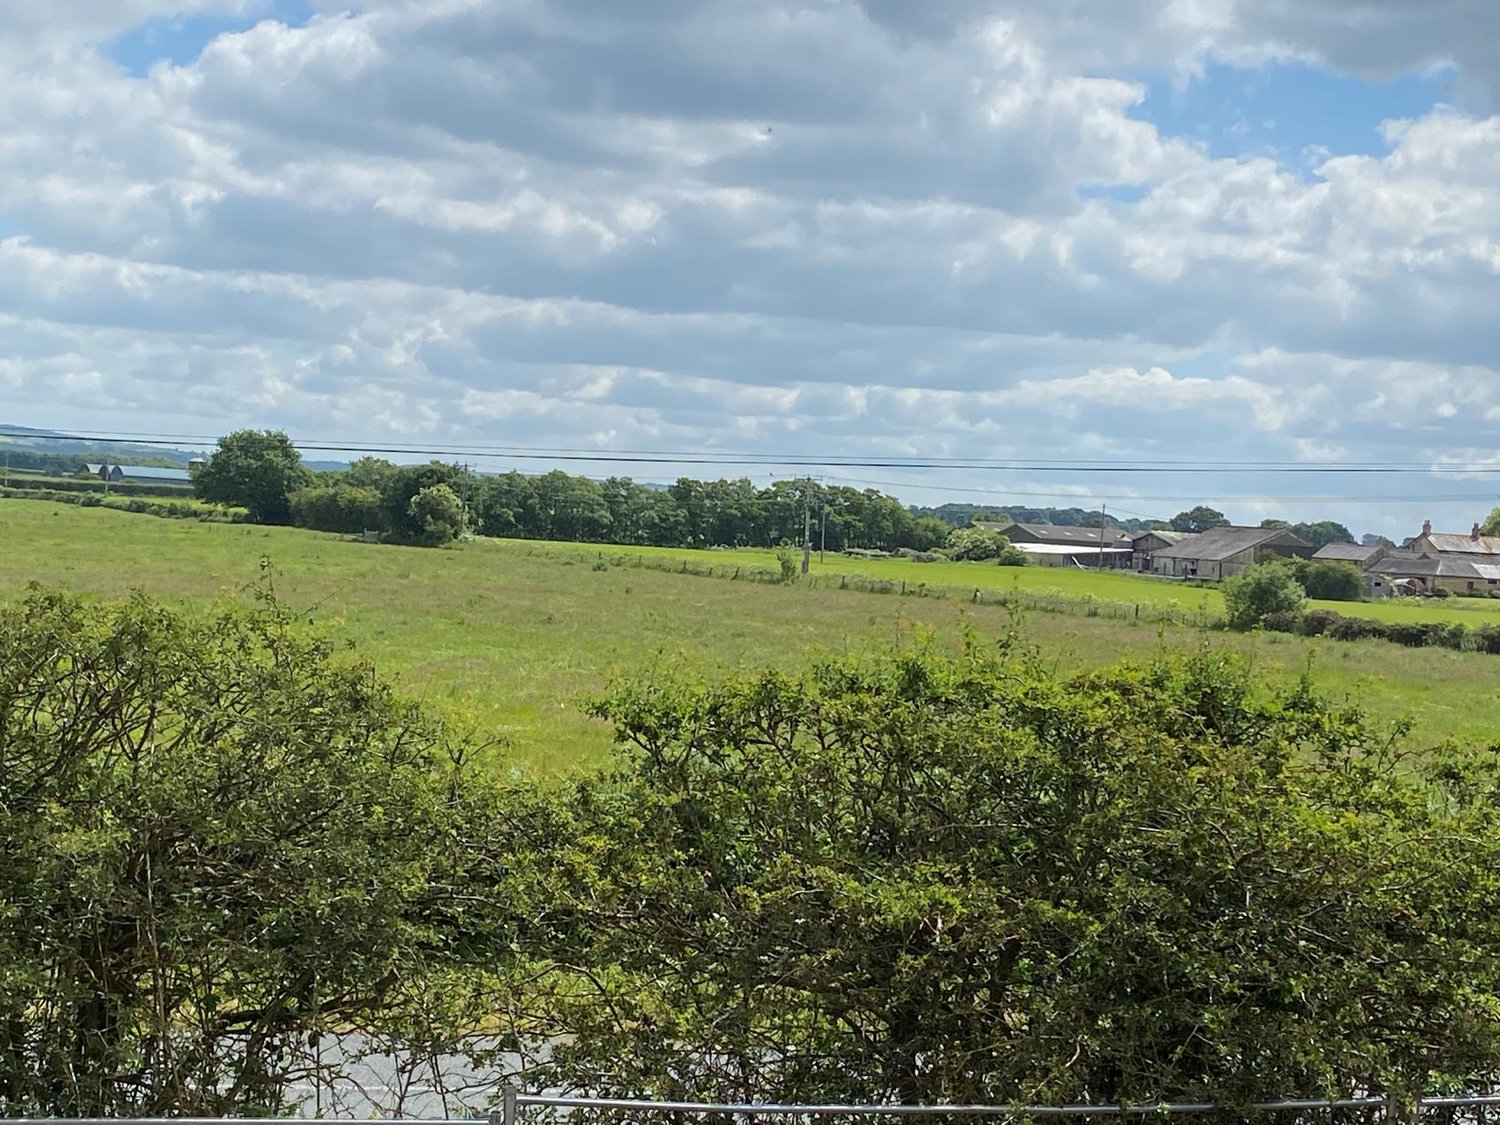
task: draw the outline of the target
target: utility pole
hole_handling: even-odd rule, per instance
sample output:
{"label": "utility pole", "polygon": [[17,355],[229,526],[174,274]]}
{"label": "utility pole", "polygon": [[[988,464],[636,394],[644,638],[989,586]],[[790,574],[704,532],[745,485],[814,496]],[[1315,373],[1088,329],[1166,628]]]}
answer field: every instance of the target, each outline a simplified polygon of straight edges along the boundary
{"label": "utility pole", "polygon": [[801,566],[801,573],[804,577],[809,574],[811,547],[810,541],[811,529],[811,511],[810,480],[808,480],[808,489],[804,493],[804,521],[803,554]]}

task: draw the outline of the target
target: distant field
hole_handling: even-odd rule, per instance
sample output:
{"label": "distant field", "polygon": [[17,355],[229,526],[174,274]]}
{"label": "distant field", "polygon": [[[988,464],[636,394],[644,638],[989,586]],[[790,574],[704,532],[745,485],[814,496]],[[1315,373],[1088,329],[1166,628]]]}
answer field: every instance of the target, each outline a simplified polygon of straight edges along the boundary
{"label": "distant field", "polygon": [[[15,598],[30,580],[61,585],[92,595],[119,596],[134,588],[186,603],[235,593],[257,578],[262,556],[274,562],[280,595],[334,626],[407,689],[484,734],[508,739],[517,766],[551,771],[599,761],[608,748],[608,731],[583,713],[582,703],[617,674],[637,674],[659,663],[713,671],[740,666],[791,666],[820,651],[861,650],[924,629],[952,638],[967,624],[983,637],[999,637],[1010,625],[1005,610],[956,598],[942,600],[728,581],[627,566],[592,569],[593,558],[629,549],[485,540],[442,551],[376,546],[298,530],[171,520],[30,500],[0,501],[0,599]],[[1311,664],[1315,681],[1329,691],[1354,693],[1382,721],[1414,714],[1423,743],[1452,735],[1478,743],[1500,733],[1500,658],[1371,642],[1354,644],[1286,637],[1207,634],[1203,629],[1031,612],[1023,623],[1026,637],[1060,668],[1084,668],[1212,642],[1248,653],[1276,677],[1293,678]],[[966,565],[830,558],[815,574],[873,573],[963,589],[1022,585],[1122,601],[1175,598],[1188,607],[1218,595],[1132,576]],[[1349,607],[1356,612],[1489,613],[1491,603]],[[681,552],[691,559],[774,568],[769,552]]]}
{"label": "distant field", "polygon": [[[866,559],[830,554],[823,563],[813,554],[813,572],[820,574],[849,574],[953,588],[1040,593],[1055,591],[1067,597],[1091,597],[1118,603],[1174,606],[1210,619],[1222,616],[1224,604],[1218,590],[1125,571],[1099,571],[1036,566],[1013,568],[986,564],[943,562],[925,563],[902,559]],[[1315,601],[1310,604],[1349,615],[1392,621],[1441,621],[1475,625],[1500,621],[1500,599],[1448,598],[1444,599],[1389,599],[1359,603]],[[536,548],[576,558],[582,553],[626,554],[681,559],[775,570],[778,564],[774,552],[765,550],[698,550],[570,544],[530,544]]]}

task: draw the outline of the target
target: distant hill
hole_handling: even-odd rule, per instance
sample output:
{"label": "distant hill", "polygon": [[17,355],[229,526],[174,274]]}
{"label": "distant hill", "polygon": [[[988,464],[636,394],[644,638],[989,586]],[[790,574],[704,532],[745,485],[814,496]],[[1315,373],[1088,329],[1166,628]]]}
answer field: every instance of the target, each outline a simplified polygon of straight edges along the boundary
{"label": "distant hill", "polygon": [[[145,444],[122,441],[103,442],[85,437],[76,437],[57,431],[42,430],[21,426],[0,424],[0,454],[10,453],[16,467],[30,467],[26,462],[37,461],[36,467],[52,470],[63,467],[57,458],[87,462],[91,461],[180,468],[196,457],[208,456],[209,449],[185,449],[153,444]],[[305,461],[306,466],[315,471],[340,471],[348,467],[343,461]]]}

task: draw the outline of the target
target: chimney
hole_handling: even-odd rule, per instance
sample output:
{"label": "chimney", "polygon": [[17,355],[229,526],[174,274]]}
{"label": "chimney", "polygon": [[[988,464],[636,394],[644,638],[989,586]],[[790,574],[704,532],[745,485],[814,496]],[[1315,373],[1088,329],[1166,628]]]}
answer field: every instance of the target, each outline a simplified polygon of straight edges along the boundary
{"label": "chimney", "polygon": [[1424,520],[1422,528],[1422,536],[1431,535],[1432,527],[1430,519],[1428,520]]}
{"label": "chimney", "polygon": [[1471,540],[1476,542],[1480,540],[1481,534],[1480,524],[1476,522],[1473,525],[1470,536]]}

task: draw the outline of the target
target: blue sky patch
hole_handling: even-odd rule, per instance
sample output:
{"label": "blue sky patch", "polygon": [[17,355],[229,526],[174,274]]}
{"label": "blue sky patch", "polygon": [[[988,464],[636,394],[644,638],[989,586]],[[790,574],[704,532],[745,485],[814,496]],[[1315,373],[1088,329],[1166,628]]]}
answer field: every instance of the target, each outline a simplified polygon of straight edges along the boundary
{"label": "blue sky patch", "polygon": [[1288,166],[1301,168],[1318,163],[1324,150],[1338,154],[1383,155],[1389,150],[1379,128],[1384,119],[1419,117],[1452,98],[1453,73],[1410,75],[1380,84],[1302,64],[1279,64],[1251,70],[1216,64],[1184,88],[1175,88],[1170,79],[1152,79],[1146,99],[1132,115],[1151,122],[1164,134],[1198,141],[1215,158],[1266,155]]}
{"label": "blue sky patch", "polygon": [[177,67],[191,63],[216,36],[248,29],[264,19],[275,19],[292,26],[304,25],[313,15],[310,0],[271,0],[249,18],[211,17],[164,17],[150,20],[113,41],[108,48],[108,54],[131,74],[142,78],[156,62],[166,61]]}

